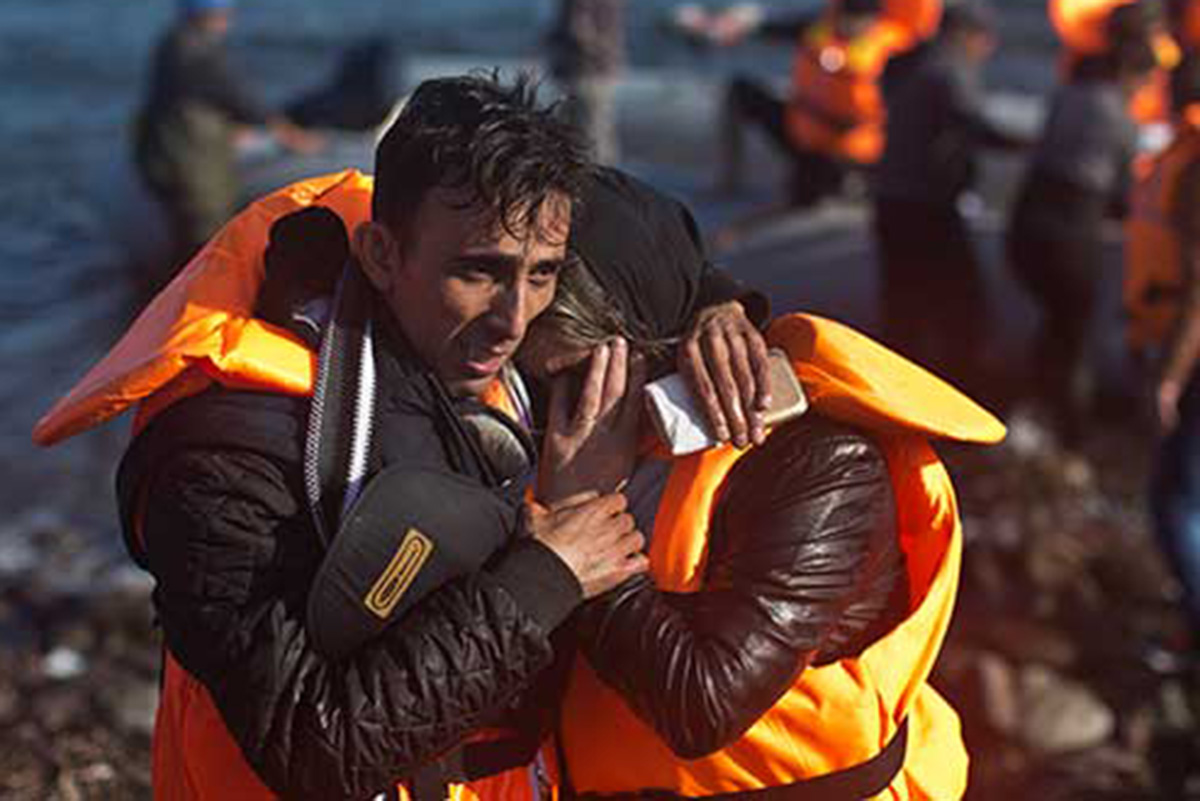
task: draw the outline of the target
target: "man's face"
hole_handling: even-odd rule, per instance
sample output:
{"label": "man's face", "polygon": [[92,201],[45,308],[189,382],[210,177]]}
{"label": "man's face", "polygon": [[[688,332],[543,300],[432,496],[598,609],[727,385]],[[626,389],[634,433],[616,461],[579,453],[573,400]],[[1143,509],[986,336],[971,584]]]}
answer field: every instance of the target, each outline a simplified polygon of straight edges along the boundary
{"label": "man's face", "polygon": [[390,284],[380,288],[390,309],[412,346],[455,395],[479,395],[498,375],[520,345],[530,321],[543,312],[553,299],[559,271],[564,264],[572,203],[564,196],[551,196],[540,211],[536,224],[507,230],[502,223],[477,209],[456,207],[453,196],[436,189],[423,200],[410,230],[390,251]]}

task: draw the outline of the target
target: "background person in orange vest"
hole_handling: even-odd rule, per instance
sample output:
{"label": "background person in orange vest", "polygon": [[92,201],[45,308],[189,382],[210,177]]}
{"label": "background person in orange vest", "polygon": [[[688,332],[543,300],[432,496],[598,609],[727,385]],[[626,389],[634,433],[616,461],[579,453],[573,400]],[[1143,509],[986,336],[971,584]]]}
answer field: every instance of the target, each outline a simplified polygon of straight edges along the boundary
{"label": "background person in orange vest", "polygon": [[1031,383],[1047,406],[1054,428],[1067,447],[1074,447],[1089,424],[1094,386],[1090,349],[1103,251],[1103,228],[1107,217],[1123,215],[1130,182],[1130,166],[1137,148],[1138,127],[1129,114],[1128,100],[1147,80],[1158,65],[1152,47],[1140,35],[1127,41],[1115,41],[1104,53],[1076,60],[1068,80],[1057,88],[1010,213],[1006,237],[1007,264],[1038,306],[1041,318],[1030,356],[1033,372]]}
{"label": "background person in orange vest", "polygon": [[1183,588],[1185,605],[1192,630],[1191,649],[1200,644],[1200,372],[1196,369],[1200,359],[1200,115],[1200,59],[1193,55],[1185,58],[1172,74],[1172,98],[1176,122],[1175,138],[1147,172],[1138,193],[1148,193],[1130,223],[1129,255],[1134,261],[1127,268],[1137,275],[1136,292],[1127,292],[1126,301],[1133,322],[1147,342],[1161,347],[1154,398],[1162,438],[1158,444],[1151,488],[1151,508],[1162,547]]}
{"label": "background person in orange vest", "polygon": [[[623,484],[639,529],[647,533],[654,581],[636,579],[586,606],[577,617],[581,649],[607,687],[576,666],[562,715],[566,782],[583,796],[689,798],[771,787],[803,797],[871,798],[895,782],[899,799],[950,799],[962,796],[967,762],[954,712],[924,684],[953,603],[957,525],[953,511],[923,493],[948,491],[921,433],[907,436],[899,413],[884,434],[865,412],[858,427],[838,415],[859,402],[832,383],[813,387],[814,410],[773,430],[762,445],[740,452],[725,447],[673,458],[647,434],[640,385],[672,368],[674,346],[696,309],[689,301],[707,265],[688,210],[630,177],[609,171],[585,189],[570,244],[586,268],[565,275],[554,305],[533,327],[518,359],[527,372],[552,385],[548,418],[576,422],[546,448],[572,454],[571,469],[539,474],[537,493],[547,499],[588,488]],[[839,325],[813,333],[804,321],[784,319],[768,332],[797,359],[804,329],[818,342],[841,341],[846,349],[833,363],[814,357],[813,370],[841,371],[848,385],[883,387],[892,381],[934,420],[948,407],[982,439],[1001,435],[999,423],[944,384]],[[632,353],[627,377],[596,371],[596,356],[613,340]],[[886,679],[868,669],[842,666],[887,640]],[[626,394],[603,415],[583,415],[571,404],[592,405],[616,383]],[[901,544],[907,537],[950,549],[933,561]],[[907,703],[874,686],[906,687]],[[671,566],[683,559],[689,578],[681,581]],[[930,565],[944,582],[931,590]]]}
{"label": "background person in orange vest", "polygon": [[986,346],[988,308],[982,271],[959,203],[976,182],[982,149],[1018,149],[1031,144],[987,117],[981,72],[997,43],[992,10],[977,3],[961,2],[944,10],[938,36],[890,60],[882,80],[887,113],[887,137],[883,154],[872,175],[873,226],[879,269],[879,303],[882,338],[889,346],[964,387],[977,387],[979,356]]}
{"label": "background person in orange vest", "polygon": [[874,85],[888,57],[911,41],[901,27],[883,17],[883,0],[833,0],[824,12],[768,15],[758,6],[739,6],[719,15],[692,15],[676,18],[687,31],[721,47],[736,44],[752,36],[794,45],[796,52],[792,83],[787,97],[746,76],[736,76],[728,89],[722,121],[717,186],[719,192],[730,193],[740,188],[743,170],[743,135],[747,125],[760,129],[792,162],[787,201],[794,207],[807,207],[840,190],[848,168],[869,165],[877,159],[882,143],[882,104]]}

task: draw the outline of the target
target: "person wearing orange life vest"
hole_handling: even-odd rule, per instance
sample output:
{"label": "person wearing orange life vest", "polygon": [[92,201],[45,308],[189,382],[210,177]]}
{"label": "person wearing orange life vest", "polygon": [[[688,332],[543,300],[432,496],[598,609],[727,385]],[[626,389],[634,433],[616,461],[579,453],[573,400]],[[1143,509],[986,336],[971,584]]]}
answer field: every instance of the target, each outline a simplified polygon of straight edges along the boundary
{"label": "person wearing orange life vest", "polygon": [[[646,438],[639,390],[643,381],[670,368],[670,349],[696,309],[687,300],[705,259],[687,209],[627,176],[608,171],[588,190],[572,226],[571,247],[587,269],[566,273],[553,306],[534,324],[517,360],[529,375],[551,385],[548,417],[575,419],[572,441],[546,444],[575,454],[576,470],[539,474],[537,493],[546,499],[590,486],[576,475],[604,476],[603,487],[622,483],[639,526],[648,536],[651,571],[586,604],[575,617],[581,652],[562,704],[559,739],[565,793],[583,798],[697,798],[776,790],[765,797],[954,799],[965,791],[967,760],[955,712],[926,681],[949,623],[955,595],[961,538],[952,487],[928,441],[932,436],[991,443],[1004,436],[1002,424],[943,382],[843,325],[803,315],[785,315],[766,328],[766,342],[785,351],[812,404],[809,412],[770,431],[763,444],[742,450],[721,446],[675,458]],[[613,336],[623,339],[633,354],[624,397],[607,416],[572,413],[570,398],[578,391],[580,407],[595,402],[601,381],[590,353]]]}
{"label": "person wearing orange life vest", "polygon": [[[531,463],[518,429],[481,403],[496,385],[517,386],[507,365],[529,322],[553,296],[576,185],[588,166],[571,128],[536,102],[526,82],[509,88],[487,78],[445,78],[422,83],[378,147],[375,184],[353,173],[300,183],[256,203],[232,221],[152,304],[106,358],[39,425],[34,438],[49,444],[141,400],[140,430],[122,461],[118,484],[127,541],[133,557],[156,577],[155,614],[163,628],[165,671],[154,745],[154,794],[170,799],[265,798],[443,798],[451,782],[455,798],[531,799],[536,794],[511,708],[556,654],[550,635],[581,599],[640,569],[640,541],[616,494],[524,514],[521,485]],[[254,307],[265,262],[268,275],[257,312]]]}
{"label": "person wearing orange life vest", "polygon": [[[915,32],[894,18],[882,0],[833,0],[824,12],[767,16],[757,5],[738,6],[716,16],[691,15],[679,21],[688,32],[721,46],[739,43],[751,35],[796,46],[790,90],[786,98],[755,81],[738,75],[728,89],[721,126],[721,149],[717,181],[719,191],[732,192],[740,186],[742,174],[742,128],[748,124],[760,128],[793,162],[788,201],[795,207],[806,207],[839,190],[847,169],[868,166],[877,160],[883,143],[883,108],[876,81],[890,56],[912,44]],[[923,9],[941,4],[923,2],[908,5]]]}
{"label": "person wearing orange life vest", "polygon": [[1166,149],[1158,154],[1137,183],[1127,228],[1125,304],[1129,316],[1131,345],[1138,348],[1159,351],[1154,397],[1161,435],[1152,475],[1150,504],[1161,545],[1184,590],[1184,605],[1191,627],[1193,649],[1200,640],[1200,487],[1196,480],[1200,448],[1200,384],[1196,367],[1200,354],[1200,113],[1200,59],[1193,55],[1186,57],[1172,74],[1172,99],[1175,112],[1175,136]]}

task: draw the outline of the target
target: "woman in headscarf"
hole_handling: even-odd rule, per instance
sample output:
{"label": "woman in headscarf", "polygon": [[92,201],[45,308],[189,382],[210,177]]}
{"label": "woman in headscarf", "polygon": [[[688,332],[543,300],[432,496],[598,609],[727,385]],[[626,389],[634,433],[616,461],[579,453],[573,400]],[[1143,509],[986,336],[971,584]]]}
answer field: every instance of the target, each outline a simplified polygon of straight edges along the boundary
{"label": "woman in headscarf", "polygon": [[633,797],[652,789],[667,799],[806,785],[823,798],[867,798],[891,786],[899,798],[956,798],[965,788],[966,759],[954,711],[925,683],[953,608],[960,532],[949,483],[926,439],[931,435],[994,442],[1004,429],[987,413],[934,377],[839,324],[796,315],[775,321],[766,338],[786,352],[812,403],[810,412],[772,430],[761,444],[742,450],[724,445],[684,457],[669,457],[645,425],[640,390],[644,381],[671,369],[681,334],[689,329],[708,264],[688,210],[628,176],[609,170],[592,181],[572,225],[571,246],[581,265],[561,280],[555,304],[532,328],[519,361],[528,374],[550,386],[538,496],[549,503],[585,491],[624,486],[631,510],[649,541],[651,575],[629,582],[582,610],[578,622],[581,651],[561,713],[564,783],[572,792]]}

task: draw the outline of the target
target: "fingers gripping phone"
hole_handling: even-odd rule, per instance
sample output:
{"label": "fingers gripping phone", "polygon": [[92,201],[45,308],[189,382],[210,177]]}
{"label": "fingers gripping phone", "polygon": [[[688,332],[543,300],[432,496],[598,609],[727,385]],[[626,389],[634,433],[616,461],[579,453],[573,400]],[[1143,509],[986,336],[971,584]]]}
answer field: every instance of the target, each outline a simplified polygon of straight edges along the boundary
{"label": "fingers gripping phone", "polygon": [[[675,373],[647,384],[644,389],[647,408],[660,437],[668,446],[672,455],[688,454],[720,444],[720,440],[715,436],[702,406],[694,396],[691,387],[680,374]],[[808,409],[807,399],[784,350],[772,348],[768,353],[769,376],[772,401],[764,416],[765,425],[772,426],[799,416]]]}

